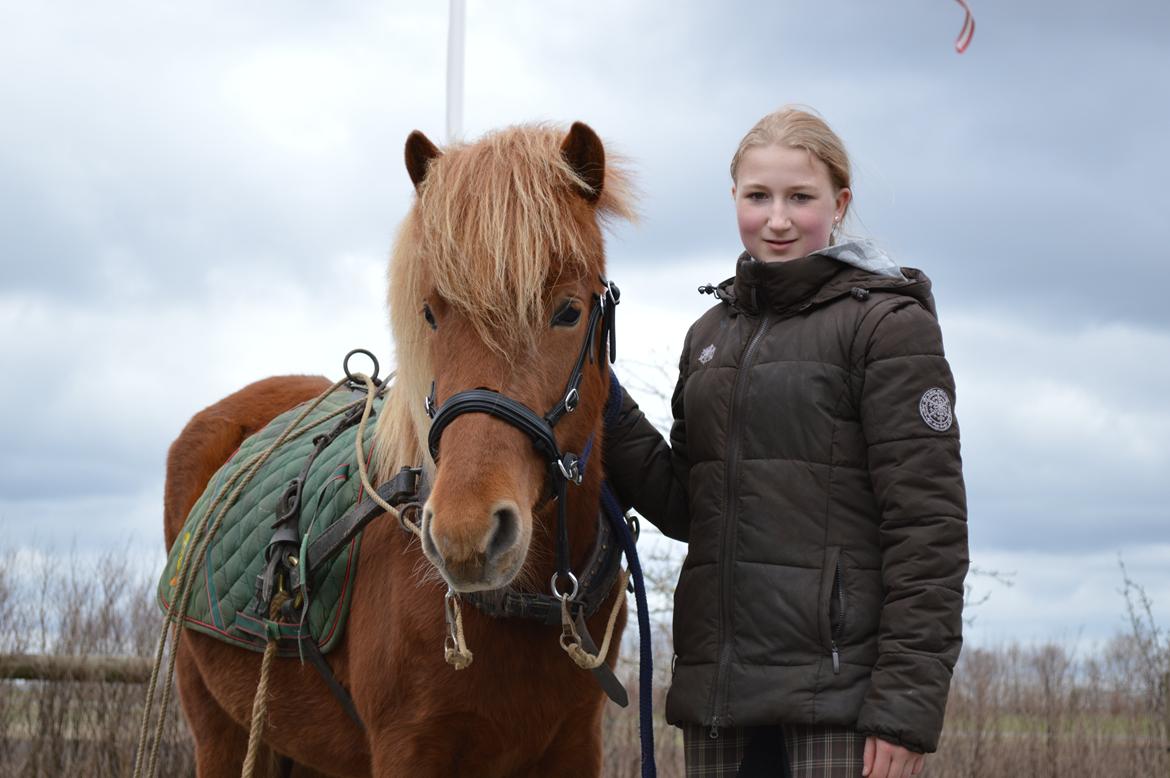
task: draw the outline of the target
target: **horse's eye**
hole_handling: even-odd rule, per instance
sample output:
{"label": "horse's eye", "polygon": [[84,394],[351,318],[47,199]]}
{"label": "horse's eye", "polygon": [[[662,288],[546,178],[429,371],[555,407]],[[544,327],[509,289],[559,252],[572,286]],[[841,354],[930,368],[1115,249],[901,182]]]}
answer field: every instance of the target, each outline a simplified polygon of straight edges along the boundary
{"label": "horse's eye", "polygon": [[437,322],[429,304],[424,303],[423,310],[423,315],[428,324],[433,330],[437,330]]}
{"label": "horse's eye", "polygon": [[576,325],[580,317],[581,312],[579,307],[575,301],[570,300],[563,304],[559,310],[554,314],[551,325],[555,327],[572,327]]}

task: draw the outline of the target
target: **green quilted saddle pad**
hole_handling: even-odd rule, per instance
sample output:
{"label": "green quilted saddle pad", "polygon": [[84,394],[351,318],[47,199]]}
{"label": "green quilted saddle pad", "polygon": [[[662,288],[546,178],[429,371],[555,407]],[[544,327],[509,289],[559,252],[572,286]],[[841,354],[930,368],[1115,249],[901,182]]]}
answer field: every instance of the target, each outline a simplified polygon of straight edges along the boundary
{"label": "green quilted saddle pad", "polygon": [[[314,447],[313,438],[330,431],[341,418],[337,411],[365,399],[364,393],[338,388],[298,426],[308,431],[288,440],[270,456],[230,508],[202,559],[190,560],[187,555],[196,551],[195,531],[205,512],[234,474],[270,446],[309,403],[287,411],[247,439],[213,477],[191,511],[172,549],[158,587],[158,603],[165,613],[179,595],[183,567],[193,562],[200,565],[185,610],[184,625],[237,646],[264,651],[264,623],[243,612],[254,598],[257,578],[265,566],[264,550],[272,536],[280,497],[291,481],[299,475]],[[299,528],[302,539],[311,542],[362,498],[361,480],[355,459],[355,440],[358,424],[353,424],[316,457],[303,486]],[[296,655],[297,641],[311,636],[325,654],[342,639],[355,577],[360,533],[333,560],[310,578],[309,605],[304,623],[275,622],[281,655]],[[363,436],[367,464],[372,449],[374,420],[384,398],[377,396]]]}

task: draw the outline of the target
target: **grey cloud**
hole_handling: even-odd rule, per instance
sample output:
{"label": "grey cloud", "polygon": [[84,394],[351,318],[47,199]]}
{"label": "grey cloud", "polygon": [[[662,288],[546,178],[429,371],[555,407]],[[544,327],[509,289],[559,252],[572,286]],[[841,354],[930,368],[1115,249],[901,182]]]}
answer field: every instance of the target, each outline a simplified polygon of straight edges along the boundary
{"label": "grey cloud", "polygon": [[[923,267],[955,296],[974,296],[1043,309],[1047,316],[1118,318],[1166,326],[1170,317],[1161,292],[1170,284],[1170,223],[1157,217],[1170,203],[1160,182],[1170,177],[1170,108],[1150,96],[1170,91],[1170,61],[1157,31],[1170,32],[1166,9],[1155,3],[1128,3],[1118,7],[1048,3],[976,8],[978,28],[972,48],[960,58],[948,45],[962,18],[958,6],[934,3],[905,4],[895,9],[873,4],[722,6],[717,13],[694,8],[681,40],[652,39],[660,64],[613,80],[620,93],[642,92],[645,107],[637,122],[618,122],[619,135],[651,184],[644,200],[644,228],[631,234],[624,250],[650,261],[670,262],[682,252],[709,251],[733,258],[738,249],[725,166],[737,139],[757,117],[783,101],[804,101],[820,108],[844,137],[858,167],[856,212],[863,232],[889,246],[904,263]],[[833,30],[832,41],[810,30]]]}
{"label": "grey cloud", "polygon": [[[337,103],[320,108],[340,111],[350,143],[338,151],[295,153],[271,146],[270,128],[250,125],[238,78],[254,70],[295,105],[298,71],[282,76],[286,48],[297,45],[334,66],[337,76],[372,84],[377,66],[386,68],[390,92],[408,97],[427,87],[404,68],[419,44],[398,45],[374,63],[377,46],[402,38],[413,42],[409,16],[393,24],[367,18],[320,18],[284,14],[276,26],[255,10],[211,31],[213,14],[132,9],[138,32],[107,28],[101,15],[78,11],[77,18],[62,18],[45,8],[0,33],[0,61],[20,60],[0,86],[8,111],[0,136],[0,194],[10,206],[0,218],[5,237],[4,290],[58,296],[81,303],[87,298],[124,299],[131,285],[144,297],[186,297],[208,293],[207,272],[241,265],[258,266],[308,284],[325,271],[324,258],[342,252],[383,252],[411,193],[401,162],[401,144],[412,127],[412,117],[339,83]],[[349,36],[348,47],[323,49],[317,35]],[[305,99],[320,96],[328,85],[314,84]],[[265,56],[276,63],[264,69]]]}

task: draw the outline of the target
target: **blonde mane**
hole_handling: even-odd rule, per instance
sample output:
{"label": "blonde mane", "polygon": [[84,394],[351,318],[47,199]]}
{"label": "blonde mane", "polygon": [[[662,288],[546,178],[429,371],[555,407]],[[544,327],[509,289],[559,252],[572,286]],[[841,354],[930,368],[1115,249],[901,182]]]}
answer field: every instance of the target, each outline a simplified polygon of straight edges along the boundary
{"label": "blonde mane", "polygon": [[[531,348],[537,331],[547,320],[545,295],[551,271],[582,273],[600,269],[601,249],[591,225],[581,222],[582,191],[589,188],[560,154],[565,129],[544,124],[513,127],[493,133],[476,143],[450,146],[430,163],[416,199],[399,231],[390,260],[388,301],[398,372],[375,432],[374,463],[379,483],[405,465],[431,464],[425,443],[429,422],[422,405],[434,374],[427,349],[428,328],[421,313],[425,297],[431,289],[468,318],[487,347],[500,351]],[[596,218],[603,224],[614,218],[634,219],[629,183],[620,160],[607,153],[604,185],[596,204]]]}

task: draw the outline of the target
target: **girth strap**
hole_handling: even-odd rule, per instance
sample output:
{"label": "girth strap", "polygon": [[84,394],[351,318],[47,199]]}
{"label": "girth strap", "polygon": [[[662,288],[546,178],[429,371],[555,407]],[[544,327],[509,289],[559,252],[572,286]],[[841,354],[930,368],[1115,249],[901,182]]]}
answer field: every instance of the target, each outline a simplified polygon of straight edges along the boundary
{"label": "girth strap", "polygon": [[349,692],[336,677],[317,644],[310,636],[301,641],[302,656],[308,659],[318,672],[343,709],[353,722],[365,733],[365,726]]}
{"label": "girth strap", "polygon": [[[385,511],[368,495],[335,522],[309,545],[302,563],[289,570],[292,591],[299,591],[303,584],[326,565],[371,521]],[[309,660],[348,716],[365,732],[364,724],[348,691],[336,677],[312,635],[303,634],[299,641],[301,656]],[[419,468],[403,468],[395,477],[381,485],[377,490],[382,499],[394,506],[416,499],[419,486]],[[307,578],[302,578],[303,571],[307,571]],[[307,600],[301,606],[307,607]]]}

